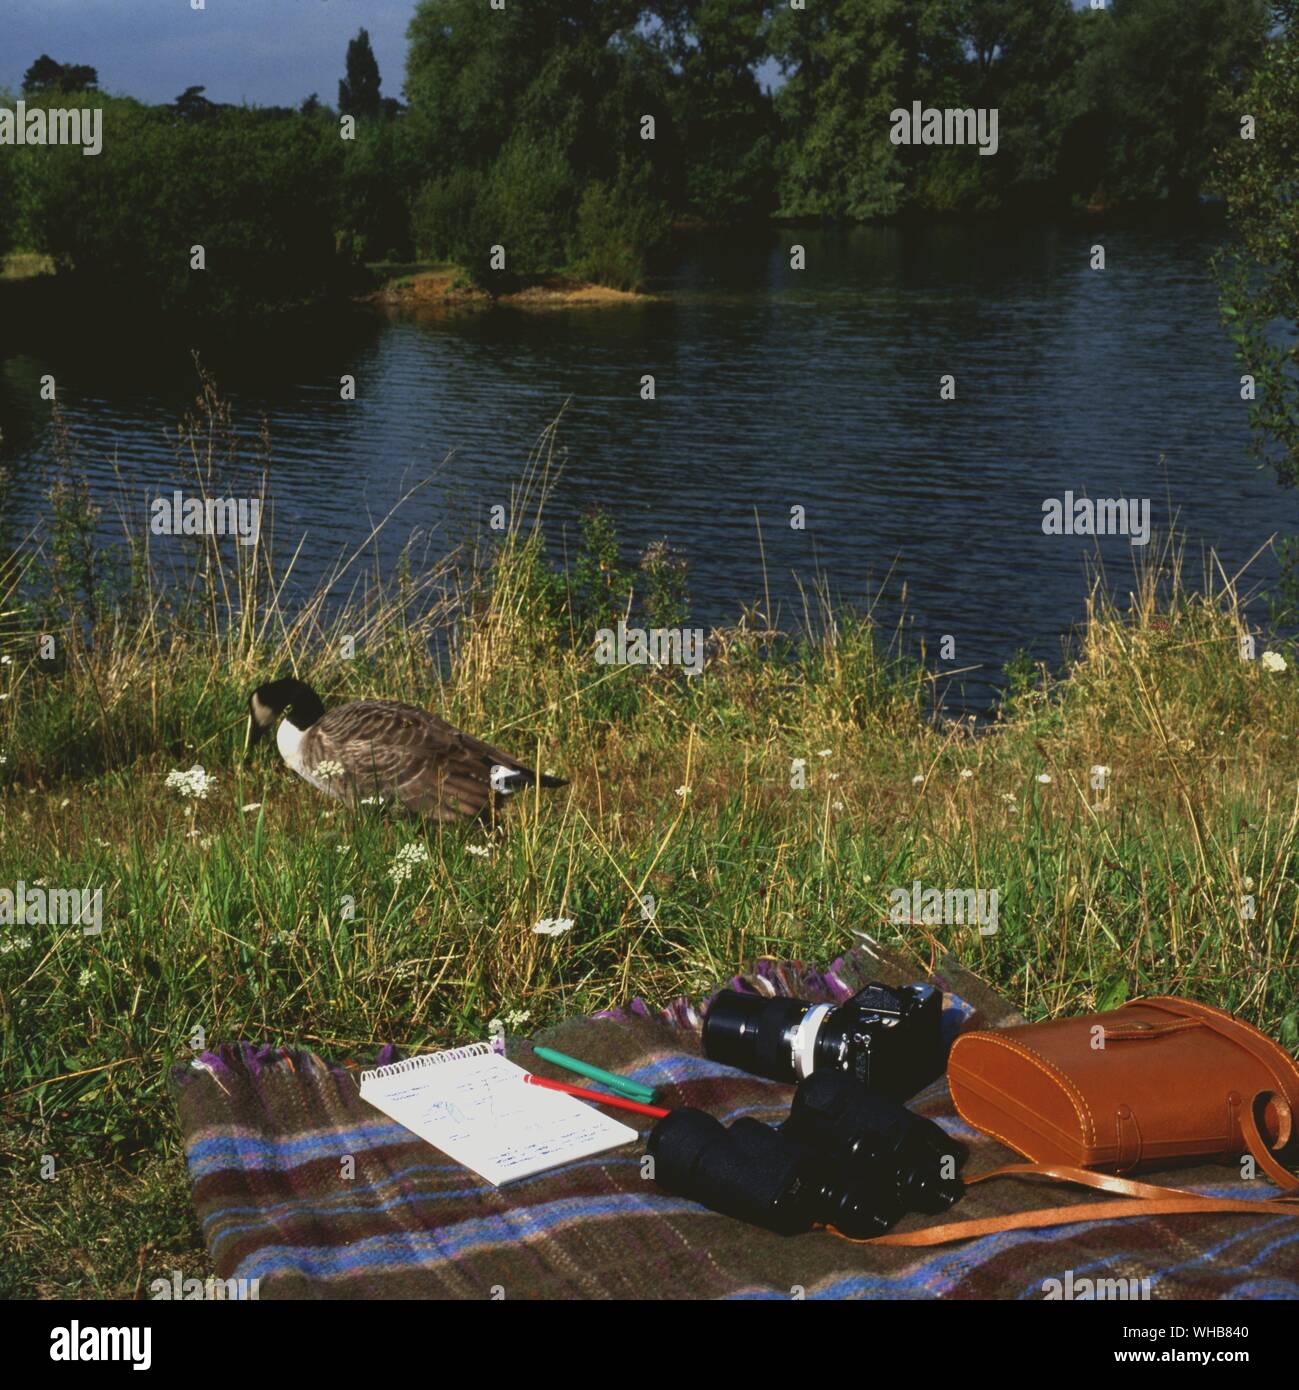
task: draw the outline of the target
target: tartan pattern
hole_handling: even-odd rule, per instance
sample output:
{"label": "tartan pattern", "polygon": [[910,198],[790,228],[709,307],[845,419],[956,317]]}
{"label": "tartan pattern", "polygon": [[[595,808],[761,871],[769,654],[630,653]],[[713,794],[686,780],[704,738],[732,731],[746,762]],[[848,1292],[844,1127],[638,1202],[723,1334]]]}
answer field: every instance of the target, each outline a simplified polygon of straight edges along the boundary
{"label": "tartan pattern", "polygon": [[[1045,1279],[1148,1279],[1151,1298],[1299,1298],[1299,1221],[1283,1217],[1202,1214],[1109,1221],[995,1235],[937,1248],[860,1247],[820,1231],[784,1238],[719,1215],[663,1191],[640,1175],[641,1146],[626,1146],[495,1189],[359,1099],[357,1073],[311,1054],[228,1043],[171,1072],[199,1220],[217,1272],[222,1279],[258,1279],[261,1298],[1042,1298]],[[793,1088],[713,1064],[699,1053],[699,1009],[682,999],[658,1013],[636,1000],[624,1009],[566,1022],[536,1040],[661,1089],[662,1104],[700,1106],[728,1122],[745,1114],[776,1123],[787,1114]],[[769,961],[731,985],[825,1002],[843,1000],[871,978],[902,984],[916,975],[891,959],[859,949],[822,972]],[[1010,1180],[978,1185],[945,1217],[908,1216],[897,1229],[1095,1199],[1094,1193],[1052,1184]],[[928,978],[943,989],[946,1031],[1023,1022],[1006,1003],[949,960]],[[941,1078],[910,1103],[970,1146],[969,1174],[1014,1160],[1012,1152],[960,1121]],[[1210,1167],[1142,1176],[1212,1195],[1260,1198],[1275,1195],[1264,1181],[1243,1182],[1233,1168]],[[533,1057],[525,1043],[510,1041],[508,1055],[541,1074],[565,1076]],[[382,1066],[398,1055],[388,1046],[375,1059]],[[355,1176],[342,1176],[350,1155]]]}

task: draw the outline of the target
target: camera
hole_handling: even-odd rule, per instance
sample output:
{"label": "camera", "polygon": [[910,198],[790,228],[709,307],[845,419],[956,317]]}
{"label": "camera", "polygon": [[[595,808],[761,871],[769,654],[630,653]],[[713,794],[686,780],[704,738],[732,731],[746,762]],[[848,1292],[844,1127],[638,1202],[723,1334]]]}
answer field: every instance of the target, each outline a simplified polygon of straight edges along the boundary
{"label": "camera", "polygon": [[941,991],[924,983],[893,988],[873,981],[842,1005],[825,1005],[787,998],[767,998],[726,990],[715,996],[703,1027],[703,1050],[708,1058],[777,1081],[799,1081],[822,1069],[842,1072],[856,1078],[870,1091],[902,1102],[942,1072]]}
{"label": "camera", "polygon": [[858,1082],[841,1072],[823,1072],[800,1083],[789,1119],[778,1129],[745,1117],[726,1127],[702,1110],[679,1109],[655,1123],[646,1150],[654,1158],[654,1180],[668,1190],[717,1211],[782,1234],[792,1234],[828,1225],[854,1240],[885,1233],[906,1211],[940,1212],[949,1208],[964,1191],[957,1173],[967,1153],[963,1145],[945,1135],[938,1126],[882,1096],[868,1094]]}

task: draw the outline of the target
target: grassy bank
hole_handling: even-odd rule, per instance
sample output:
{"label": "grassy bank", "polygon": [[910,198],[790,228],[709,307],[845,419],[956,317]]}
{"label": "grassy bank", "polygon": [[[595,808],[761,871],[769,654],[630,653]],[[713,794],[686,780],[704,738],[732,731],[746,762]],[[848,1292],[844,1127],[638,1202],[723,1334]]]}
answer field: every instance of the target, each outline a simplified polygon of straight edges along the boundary
{"label": "grassy bank", "polygon": [[585,308],[650,301],[651,296],[640,292],[618,289],[563,275],[510,278],[508,289],[497,294],[475,282],[466,270],[446,263],[419,262],[403,265],[376,264],[367,268],[377,287],[361,297],[366,302],[385,308],[408,312],[446,312],[495,306],[536,311],[569,308]]}
{"label": "grassy bank", "polygon": [[22,280],[54,273],[53,263],[49,257],[33,252],[13,252],[0,258],[0,280]]}
{"label": "grassy bank", "polygon": [[[800,632],[777,634],[760,606],[711,636],[703,674],[596,665],[591,638],[635,586],[635,613],[671,610],[674,572],[660,549],[628,568],[597,526],[565,574],[548,565],[539,541],[553,434],[547,432],[518,486],[509,529],[493,545],[432,557],[412,551],[387,582],[374,573],[364,544],[312,601],[289,608],[279,597],[295,541],[265,529],[258,546],[150,537],[143,518],[130,515],[119,554],[106,557],[87,541],[88,500],[69,474],[54,489],[43,534],[10,547],[0,578],[0,883],[103,887],[103,935],[45,926],[0,927],[0,1130],[5,1232],[0,1294],[130,1296],[158,1276],[207,1273],[163,1076],[197,1039],[285,1042],[364,1060],[385,1040],[416,1049],[484,1035],[490,1019],[515,1015],[518,1032],[639,994],[653,1001],[702,988],[762,954],[826,959],[864,932],[925,965],[950,950],[1034,1017],[1105,1007],[1139,992],[1181,992],[1238,1010],[1293,1049],[1299,1039],[1295,959],[1299,912],[1294,734],[1299,714],[1294,658],[1283,672],[1241,660],[1237,589],[1218,571],[1190,586],[1168,546],[1137,578],[1122,612],[1097,588],[1066,680],[1023,671],[1001,720],[988,730],[928,718],[931,683],[867,617],[832,613],[814,600]],[[365,694],[412,700],[572,781],[562,792],[521,798],[499,828],[426,826],[376,808],[338,808],[286,773],[270,751],[243,764],[246,694],[257,681],[293,668],[334,701]],[[890,921],[889,888],[925,886],[999,889],[999,931]],[[263,458],[235,458],[227,409],[207,392],[185,428],[191,458],[210,493],[232,467],[264,480]],[[216,781],[203,800],[166,787],[167,772],[201,764]],[[391,871],[412,842],[429,854],[404,881]],[[565,936],[534,935],[541,917],[573,918]],[[38,659],[37,634],[56,636],[53,660]],[[805,760],[805,788],[790,787],[793,760]]]}

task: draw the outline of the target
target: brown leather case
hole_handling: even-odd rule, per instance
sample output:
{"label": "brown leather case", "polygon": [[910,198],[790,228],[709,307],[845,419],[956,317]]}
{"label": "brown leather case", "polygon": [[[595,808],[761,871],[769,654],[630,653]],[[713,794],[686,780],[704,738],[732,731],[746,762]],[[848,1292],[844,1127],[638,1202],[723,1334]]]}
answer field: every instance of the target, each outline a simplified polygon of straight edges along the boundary
{"label": "brown leather case", "polygon": [[1248,1148],[1274,1181],[1287,1176],[1276,1159],[1292,1144],[1299,1107],[1299,1068],[1286,1052],[1251,1025],[1209,1006],[1169,996],[1137,1000],[1107,1013],[962,1035],[953,1045],[947,1066],[951,1092],[961,1118],[1036,1162],[1069,1165],[1112,1173],[1238,1156]]}

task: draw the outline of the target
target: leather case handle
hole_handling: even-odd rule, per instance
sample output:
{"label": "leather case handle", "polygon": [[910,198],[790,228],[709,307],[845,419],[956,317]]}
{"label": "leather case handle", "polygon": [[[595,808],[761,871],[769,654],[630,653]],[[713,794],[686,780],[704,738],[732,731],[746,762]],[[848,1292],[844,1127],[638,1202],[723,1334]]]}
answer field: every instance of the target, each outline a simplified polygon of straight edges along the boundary
{"label": "leather case handle", "polygon": [[1289,1195],[1261,1201],[1210,1197],[1072,1166],[1034,1163],[1005,1165],[967,1180],[967,1185],[1008,1177],[1038,1177],[1068,1182],[1124,1196],[1130,1200],[1055,1207],[950,1223],[911,1232],[893,1233],[862,1240],[848,1238],[831,1226],[824,1229],[855,1245],[932,1246],[1019,1229],[1033,1229],[1095,1221],[1184,1213],[1239,1213],[1299,1216],[1299,1179],[1273,1157],[1257,1118],[1270,1102],[1290,1131],[1293,1120],[1287,1100],[1275,1092],[1259,1091],[1242,1117],[1242,1128],[1248,1151],[1267,1176]]}

